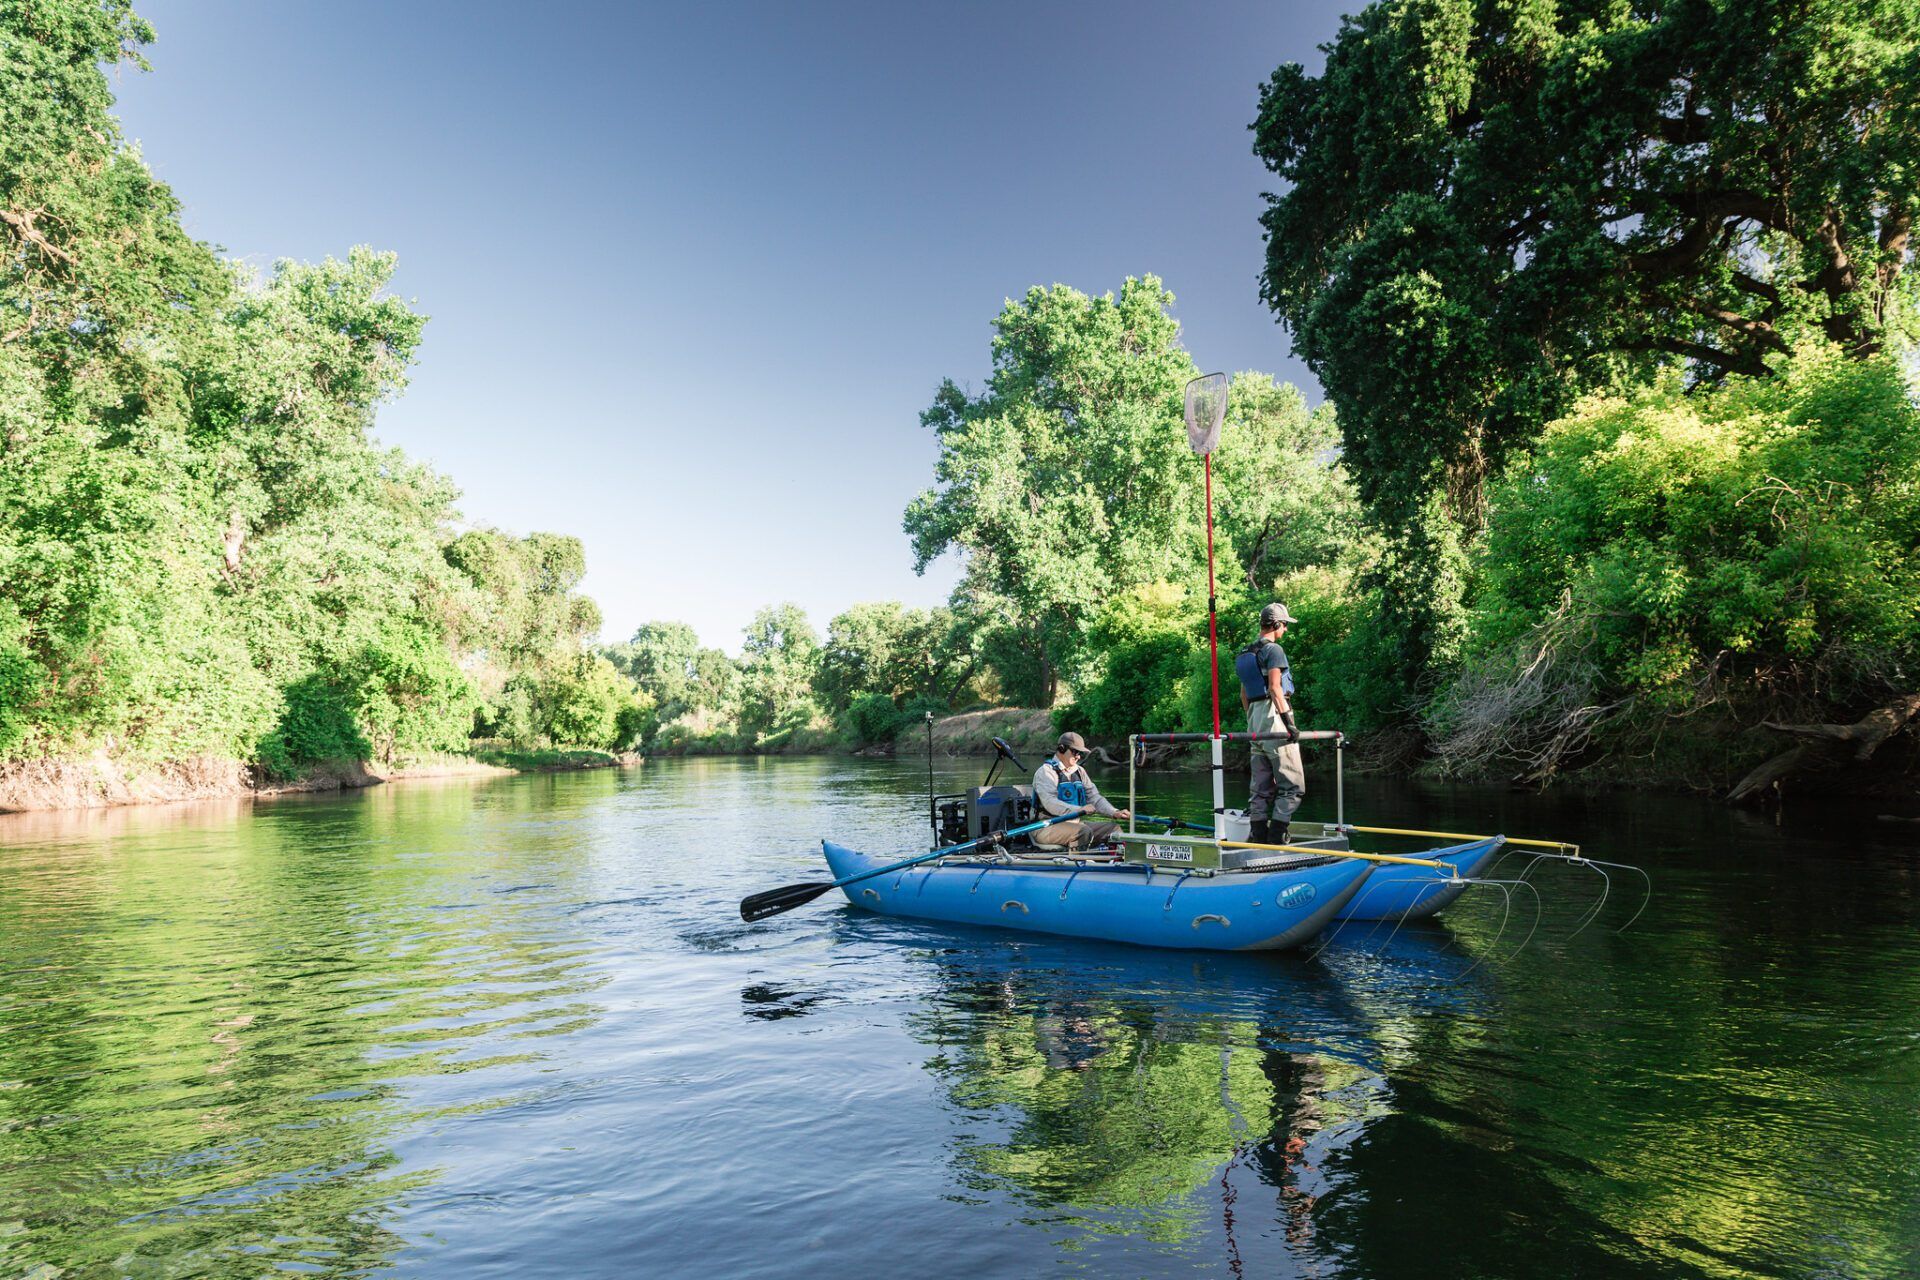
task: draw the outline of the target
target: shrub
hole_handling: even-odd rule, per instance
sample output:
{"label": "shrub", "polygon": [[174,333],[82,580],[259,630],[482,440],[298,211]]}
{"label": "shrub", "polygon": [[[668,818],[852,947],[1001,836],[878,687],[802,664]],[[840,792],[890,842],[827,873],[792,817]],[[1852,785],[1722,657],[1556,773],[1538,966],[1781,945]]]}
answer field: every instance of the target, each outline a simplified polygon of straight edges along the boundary
{"label": "shrub", "polygon": [[324,761],[360,761],[370,758],[374,750],[360,729],[350,691],[315,673],[297,680],[282,690],[282,709],[276,725],[260,740],[255,753],[262,766],[275,777],[293,777],[302,765]]}
{"label": "shrub", "polygon": [[[1910,686],[1920,642],[1920,416],[1894,358],[1851,361],[1827,350],[1808,350],[1783,363],[1776,377],[1688,391],[1674,374],[1645,389],[1590,397],[1548,428],[1530,455],[1517,461],[1492,489],[1487,534],[1474,559],[1478,577],[1464,668],[1430,708],[1429,724],[1439,735],[1470,741],[1492,722],[1511,719],[1519,751],[1550,769],[1569,716],[1616,705],[1677,714],[1717,703],[1740,720],[1767,715],[1840,714]],[[1553,687],[1520,691],[1546,671]],[[1657,729],[1661,718],[1641,715],[1636,724]]]}

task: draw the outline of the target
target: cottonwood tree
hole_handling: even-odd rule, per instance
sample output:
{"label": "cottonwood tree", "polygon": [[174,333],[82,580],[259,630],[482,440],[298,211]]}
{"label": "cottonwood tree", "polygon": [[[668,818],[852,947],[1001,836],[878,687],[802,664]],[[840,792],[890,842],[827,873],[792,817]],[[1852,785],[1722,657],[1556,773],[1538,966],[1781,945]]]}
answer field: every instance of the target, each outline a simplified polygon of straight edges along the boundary
{"label": "cottonwood tree", "polygon": [[1021,301],[1009,301],[994,322],[992,369],[984,392],[971,396],[947,380],[920,421],[938,435],[937,483],[910,503],[902,523],[914,547],[916,572],[950,549],[965,553],[965,591],[984,617],[995,617],[1031,651],[1038,674],[1031,692],[1050,705],[1063,666],[1073,661],[1091,613],[1116,584],[1164,579],[1192,558],[1199,532],[1191,473],[1194,460],[1179,429],[1181,388],[1196,371],[1168,311],[1173,298],[1156,277],[1128,278],[1118,296],[1092,297],[1064,285],[1030,289]]}

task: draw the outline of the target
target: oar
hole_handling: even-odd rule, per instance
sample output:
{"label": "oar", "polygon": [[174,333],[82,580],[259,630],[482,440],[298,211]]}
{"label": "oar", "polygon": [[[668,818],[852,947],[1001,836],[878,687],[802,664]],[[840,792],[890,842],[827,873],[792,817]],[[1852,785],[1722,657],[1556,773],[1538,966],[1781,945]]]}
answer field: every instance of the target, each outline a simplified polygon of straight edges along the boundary
{"label": "oar", "polygon": [[740,906],[742,920],[756,922],[801,906],[833,889],[970,849],[980,845],[1027,833],[1058,823],[1081,817],[1080,813],[1072,813],[993,833],[965,842],[942,848],[886,866],[828,882],[811,882],[794,884],[756,894],[743,899]]}
{"label": "oar", "polygon": [[1178,827],[1191,830],[1205,832],[1211,835],[1214,831],[1213,827],[1170,818],[1144,815],[1136,815],[1139,822],[1170,827]]}

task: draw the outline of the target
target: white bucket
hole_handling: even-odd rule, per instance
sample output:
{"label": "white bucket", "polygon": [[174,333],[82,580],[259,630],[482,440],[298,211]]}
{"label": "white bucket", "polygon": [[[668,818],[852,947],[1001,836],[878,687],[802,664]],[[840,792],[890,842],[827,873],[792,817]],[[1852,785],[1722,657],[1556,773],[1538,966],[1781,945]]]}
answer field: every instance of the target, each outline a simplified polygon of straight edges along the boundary
{"label": "white bucket", "polygon": [[1224,826],[1224,838],[1230,841],[1247,841],[1250,834],[1250,821],[1243,810],[1228,809],[1223,812]]}

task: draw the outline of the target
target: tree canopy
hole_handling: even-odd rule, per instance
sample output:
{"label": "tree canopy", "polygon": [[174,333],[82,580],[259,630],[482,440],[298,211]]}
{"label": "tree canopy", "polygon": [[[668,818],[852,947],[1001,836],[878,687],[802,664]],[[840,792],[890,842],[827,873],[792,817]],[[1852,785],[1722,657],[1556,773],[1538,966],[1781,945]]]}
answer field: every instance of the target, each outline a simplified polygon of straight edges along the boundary
{"label": "tree canopy", "polygon": [[1920,171],[1920,7],[1907,0],[1723,3],[1706,0],[1412,0],[1371,6],[1343,24],[1319,76],[1282,65],[1261,92],[1254,150],[1289,187],[1268,201],[1263,292],[1336,405],[1362,494],[1398,519],[1416,510],[1424,493],[1446,488],[1454,515],[1477,522],[1483,477],[1583,390],[1678,357],[1701,379],[1758,374],[1808,332],[1866,356],[1901,319]]}
{"label": "tree canopy", "polygon": [[1065,285],[1031,289],[1020,302],[1009,301],[994,322],[991,374],[984,392],[973,397],[945,381],[920,421],[938,434],[936,486],[914,499],[903,519],[920,571],[948,549],[966,552],[964,595],[981,617],[1006,630],[1036,657],[1042,694],[1049,702],[1062,663],[1070,660],[1093,609],[1116,584],[1167,578],[1190,560],[1197,535],[1190,469],[1195,463],[1179,427],[1182,386],[1198,371],[1178,341],[1171,294],[1151,275],[1127,280],[1118,296],[1091,297]]}
{"label": "tree canopy", "polygon": [[0,759],[106,750],[147,761],[216,754],[286,772],[314,759],[384,757],[463,746],[481,715],[526,737],[599,732],[625,698],[581,652],[599,612],[576,588],[585,566],[579,540],[541,533],[522,540],[482,529],[454,536],[456,491],[445,478],[372,439],[377,408],[403,390],[427,317],[387,291],[397,260],[363,247],[319,263],[280,262],[262,279],[185,234],[176,197],[121,140],[104,66],[133,63],[152,32],[121,0],[39,0],[0,8],[0,468]]}

